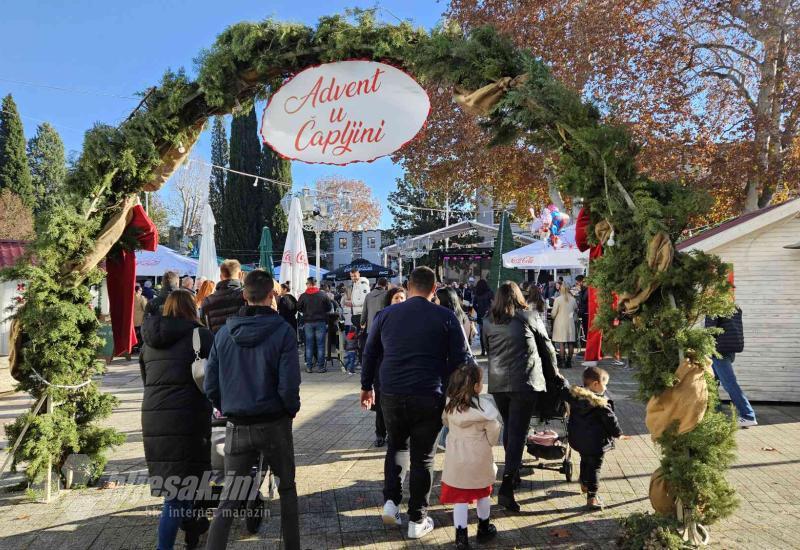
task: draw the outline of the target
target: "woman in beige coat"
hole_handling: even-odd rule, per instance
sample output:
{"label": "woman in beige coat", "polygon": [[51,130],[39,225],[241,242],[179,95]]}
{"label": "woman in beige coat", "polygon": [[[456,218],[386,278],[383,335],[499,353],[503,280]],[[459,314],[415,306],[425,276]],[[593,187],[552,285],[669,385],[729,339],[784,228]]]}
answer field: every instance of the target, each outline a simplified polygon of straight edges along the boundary
{"label": "woman in beige coat", "polygon": [[[565,283],[561,285],[560,294],[554,301],[551,315],[553,324],[552,341],[558,345],[559,350],[558,359],[558,368],[571,368],[576,336],[575,316],[577,309],[577,302],[571,294],[567,285]],[[565,360],[565,347],[569,349]]]}
{"label": "woman in beige coat", "polygon": [[469,549],[467,530],[469,504],[476,501],[479,521],[477,537],[479,542],[488,541],[496,535],[496,529],[490,522],[490,497],[497,470],[493,459],[492,448],[499,438],[501,426],[498,420],[498,411],[489,395],[479,395],[482,390],[482,371],[476,364],[470,364],[462,367],[451,375],[448,390],[448,401],[443,414],[443,424],[449,428],[447,439],[440,500],[441,504],[454,504],[454,524],[456,528],[456,549]]}

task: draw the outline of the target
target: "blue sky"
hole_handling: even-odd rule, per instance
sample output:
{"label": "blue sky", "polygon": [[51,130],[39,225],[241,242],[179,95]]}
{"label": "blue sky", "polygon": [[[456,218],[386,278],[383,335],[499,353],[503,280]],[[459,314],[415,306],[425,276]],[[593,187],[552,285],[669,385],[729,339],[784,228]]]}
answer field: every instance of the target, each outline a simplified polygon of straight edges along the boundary
{"label": "blue sky", "polygon": [[[135,93],[158,82],[165,69],[184,67],[193,73],[193,60],[200,50],[211,45],[217,34],[230,24],[244,20],[259,20],[270,17],[313,25],[320,16],[344,11],[352,7],[371,8],[377,5],[374,1],[344,0],[278,1],[234,0],[138,0],[133,2],[117,0],[6,0],[0,20],[0,97],[12,92],[22,116],[27,139],[33,135],[38,124],[47,120],[58,130],[68,151],[80,150],[84,132],[97,122],[112,124],[120,123],[138,103]],[[296,187],[312,183],[319,177],[332,174],[362,179],[370,185],[383,206],[382,227],[389,226],[392,220],[384,201],[403,170],[385,158],[372,163],[361,163],[342,167],[320,166],[293,162],[293,176]],[[446,5],[432,0],[383,0],[378,17],[386,22],[396,22],[395,17],[411,20],[414,25],[429,28],[437,23]],[[209,132],[205,132],[193,153],[208,160],[210,147]],[[47,88],[41,85],[68,89],[72,91]]]}

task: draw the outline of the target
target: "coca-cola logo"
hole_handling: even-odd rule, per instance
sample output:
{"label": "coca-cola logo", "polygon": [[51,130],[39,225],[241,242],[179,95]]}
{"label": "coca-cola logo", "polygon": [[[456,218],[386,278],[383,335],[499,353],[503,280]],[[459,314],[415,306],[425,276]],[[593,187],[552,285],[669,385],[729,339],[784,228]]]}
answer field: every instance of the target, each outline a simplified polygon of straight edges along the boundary
{"label": "coca-cola logo", "polygon": [[306,265],[308,264],[308,260],[306,255],[304,251],[299,251],[296,256],[296,263],[302,265]]}
{"label": "coca-cola logo", "polygon": [[282,258],[282,262],[288,263],[291,264],[292,262],[292,252],[290,251],[285,251]]}

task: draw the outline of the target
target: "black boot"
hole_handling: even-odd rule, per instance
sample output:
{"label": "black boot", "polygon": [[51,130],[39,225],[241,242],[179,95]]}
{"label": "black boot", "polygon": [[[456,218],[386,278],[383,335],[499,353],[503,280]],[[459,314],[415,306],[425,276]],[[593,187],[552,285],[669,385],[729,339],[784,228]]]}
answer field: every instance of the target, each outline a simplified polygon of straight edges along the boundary
{"label": "black boot", "polygon": [[569,354],[568,354],[566,362],[564,366],[564,368],[566,368],[568,369],[573,367],[573,354],[571,353]]}
{"label": "black boot", "polygon": [[455,548],[459,550],[469,550],[470,548],[468,537],[468,531],[466,527],[462,528],[456,528],[456,533]]}
{"label": "black boot", "polygon": [[201,535],[208,531],[210,524],[209,520],[205,517],[203,517],[190,521],[185,524],[185,541],[187,550],[192,550],[198,548]]}
{"label": "black boot", "polygon": [[513,512],[520,512],[520,505],[516,502],[514,494],[514,474],[508,474],[503,476],[503,480],[500,488],[498,492],[498,504],[507,510]]}
{"label": "black boot", "polygon": [[495,537],[497,533],[497,529],[494,525],[490,523],[490,518],[479,520],[477,536],[478,543],[483,543],[487,542]]}
{"label": "black boot", "polygon": [[563,368],[564,368],[564,356],[559,353],[557,356],[557,367],[559,370]]}

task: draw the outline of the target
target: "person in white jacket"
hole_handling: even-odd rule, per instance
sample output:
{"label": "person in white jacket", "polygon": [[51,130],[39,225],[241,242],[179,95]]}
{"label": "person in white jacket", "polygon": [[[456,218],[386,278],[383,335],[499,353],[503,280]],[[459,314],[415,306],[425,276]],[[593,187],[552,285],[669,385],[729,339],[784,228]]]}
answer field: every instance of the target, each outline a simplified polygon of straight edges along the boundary
{"label": "person in white jacket", "polygon": [[352,324],[360,329],[363,325],[362,316],[363,308],[366,296],[370,291],[370,284],[368,279],[361,276],[357,267],[352,267],[350,275],[352,283],[352,292],[351,296],[352,306]]}

